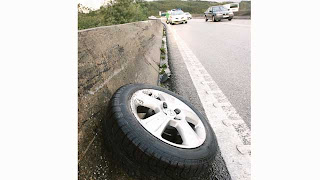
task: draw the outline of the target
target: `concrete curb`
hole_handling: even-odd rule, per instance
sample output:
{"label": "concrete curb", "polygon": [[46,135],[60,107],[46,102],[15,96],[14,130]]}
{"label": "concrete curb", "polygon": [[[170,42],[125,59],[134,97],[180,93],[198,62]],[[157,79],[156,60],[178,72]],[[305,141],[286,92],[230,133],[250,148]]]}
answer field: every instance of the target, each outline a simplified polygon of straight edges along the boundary
{"label": "concrete curb", "polygon": [[[168,61],[168,55],[167,38],[166,23],[160,22],[162,23],[164,28],[163,33],[164,31],[164,35],[162,39],[162,41],[165,43],[162,45],[162,49],[163,47],[165,51],[166,52],[164,56],[165,58],[162,60],[160,60],[159,79],[158,82],[158,86],[169,89],[168,85],[170,80],[171,72],[170,67]],[[160,75],[160,73],[163,69],[164,70],[164,74]],[[165,76],[168,77],[163,79],[162,79],[164,75]],[[167,68],[162,68],[163,65],[167,66],[165,67]]]}

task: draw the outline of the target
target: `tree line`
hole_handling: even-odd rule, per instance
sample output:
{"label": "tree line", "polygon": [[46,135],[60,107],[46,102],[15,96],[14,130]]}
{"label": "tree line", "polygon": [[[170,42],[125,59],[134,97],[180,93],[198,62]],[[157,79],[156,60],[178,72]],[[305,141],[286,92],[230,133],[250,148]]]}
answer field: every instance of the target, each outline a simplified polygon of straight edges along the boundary
{"label": "tree line", "polygon": [[141,0],[113,0],[109,5],[104,7],[102,5],[99,10],[91,11],[88,13],[84,13],[78,12],[78,30],[102,26],[106,26],[126,23],[146,20],[150,16],[159,16],[159,11],[165,12],[168,10],[180,8],[185,12],[189,12],[192,14],[202,14],[208,7],[221,4],[216,2],[198,1],[188,1],[166,0],[148,2]]}

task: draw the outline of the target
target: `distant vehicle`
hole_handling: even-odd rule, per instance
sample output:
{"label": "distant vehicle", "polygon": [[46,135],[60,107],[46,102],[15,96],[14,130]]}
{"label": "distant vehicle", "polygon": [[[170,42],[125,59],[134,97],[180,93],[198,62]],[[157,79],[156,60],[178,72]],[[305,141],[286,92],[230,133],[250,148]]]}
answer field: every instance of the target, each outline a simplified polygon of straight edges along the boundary
{"label": "distant vehicle", "polygon": [[233,12],[231,11],[227,11],[229,10],[222,6],[211,6],[213,7],[209,7],[204,13],[205,20],[207,23],[208,19],[210,19],[214,22],[219,21],[221,21],[221,19],[228,19],[230,22],[234,16]]}
{"label": "distant vehicle", "polygon": [[172,26],[174,24],[187,23],[187,18],[183,11],[181,10],[176,10],[172,11],[172,10],[168,13],[170,14],[168,20],[168,24],[169,22]]}
{"label": "distant vehicle", "polygon": [[155,20],[158,19],[154,16],[151,16],[147,18],[151,20]]}
{"label": "distant vehicle", "polygon": [[229,9],[227,10],[234,12],[238,12],[239,10],[239,3],[233,3],[229,4],[226,4],[222,6],[226,8]]}
{"label": "distant vehicle", "polygon": [[185,16],[186,16],[188,20],[191,19],[192,19],[192,15],[188,12],[185,12]]}

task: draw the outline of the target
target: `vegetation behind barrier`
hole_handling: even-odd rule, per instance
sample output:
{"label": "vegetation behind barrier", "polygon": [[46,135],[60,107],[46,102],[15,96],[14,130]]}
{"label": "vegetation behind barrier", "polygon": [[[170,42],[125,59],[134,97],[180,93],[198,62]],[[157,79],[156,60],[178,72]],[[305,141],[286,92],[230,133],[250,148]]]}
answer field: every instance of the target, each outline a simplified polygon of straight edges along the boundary
{"label": "vegetation behind barrier", "polygon": [[167,0],[148,2],[141,0],[115,0],[109,5],[105,7],[101,6],[99,10],[91,11],[87,14],[78,12],[78,30],[101,26],[106,26],[126,23],[146,20],[150,16],[159,16],[159,11],[165,12],[168,10],[175,9],[179,8],[186,12],[190,12],[192,14],[203,14],[206,9],[211,6],[225,4],[230,2],[219,3],[215,2],[201,1],[187,1]]}
{"label": "vegetation behind barrier", "polygon": [[[159,15],[159,11],[165,12],[168,10],[181,8],[184,12],[188,12],[192,14],[200,14],[205,12],[208,8],[208,7],[221,4],[223,3],[203,1],[185,1],[169,0],[165,0],[163,1],[143,2],[142,3],[148,10],[148,15]],[[225,3],[227,2],[224,3],[223,4],[227,4]]]}
{"label": "vegetation behind barrier", "polygon": [[111,25],[122,24],[126,23],[146,20],[148,16],[147,15],[147,9],[138,2],[134,2],[134,0],[118,0],[114,1],[109,5],[105,7],[101,6],[99,10],[93,11],[88,12],[90,13],[84,13],[78,12],[78,28],[79,30],[84,29],[101,26],[106,26]]}

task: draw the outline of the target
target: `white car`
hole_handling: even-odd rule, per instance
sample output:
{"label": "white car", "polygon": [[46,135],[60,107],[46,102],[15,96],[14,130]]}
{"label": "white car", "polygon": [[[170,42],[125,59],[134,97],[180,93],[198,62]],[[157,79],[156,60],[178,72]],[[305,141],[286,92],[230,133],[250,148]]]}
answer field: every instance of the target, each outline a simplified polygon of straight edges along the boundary
{"label": "white car", "polygon": [[151,16],[147,18],[151,20],[155,20],[158,19],[154,16]]}
{"label": "white car", "polygon": [[188,20],[191,19],[192,19],[192,15],[188,12],[185,12],[185,16],[186,16]]}
{"label": "white car", "polygon": [[174,24],[187,23],[187,18],[183,11],[181,10],[174,10],[176,11],[171,11],[168,19],[169,23],[173,25]]}

